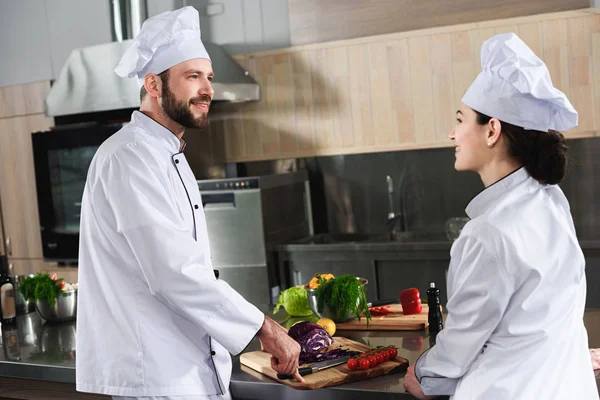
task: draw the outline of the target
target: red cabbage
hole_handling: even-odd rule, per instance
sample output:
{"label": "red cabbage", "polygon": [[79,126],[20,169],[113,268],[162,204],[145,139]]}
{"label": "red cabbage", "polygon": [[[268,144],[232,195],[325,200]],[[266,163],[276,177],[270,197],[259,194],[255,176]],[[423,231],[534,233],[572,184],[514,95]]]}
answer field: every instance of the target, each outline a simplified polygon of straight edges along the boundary
{"label": "red cabbage", "polygon": [[308,322],[300,322],[289,329],[288,334],[301,345],[301,351],[299,359],[299,364],[301,365],[314,362],[334,359],[349,355],[353,356],[361,353],[360,352],[341,349],[335,349],[328,352],[321,351],[334,343],[333,338],[320,326],[316,324]]}
{"label": "red cabbage", "polygon": [[[295,340],[299,342],[301,338],[311,331],[316,330],[323,330],[323,328],[315,323],[312,323],[307,321],[303,321],[296,324],[289,329],[288,334],[291,337]],[[326,332],[325,330],[325,334],[331,338]]]}
{"label": "red cabbage", "polygon": [[337,348],[326,352],[319,352],[307,355],[303,358],[301,354],[299,366],[300,365],[328,360],[337,359],[346,356],[350,356],[354,357],[362,353],[359,351],[353,351],[346,349]]}

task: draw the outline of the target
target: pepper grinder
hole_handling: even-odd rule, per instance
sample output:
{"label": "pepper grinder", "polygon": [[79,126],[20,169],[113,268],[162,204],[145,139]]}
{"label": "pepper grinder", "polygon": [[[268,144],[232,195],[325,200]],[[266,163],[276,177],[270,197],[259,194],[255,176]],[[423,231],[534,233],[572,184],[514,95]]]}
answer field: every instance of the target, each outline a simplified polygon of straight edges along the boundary
{"label": "pepper grinder", "polygon": [[440,292],[439,288],[436,288],[434,282],[430,282],[430,287],[427,291],[428,302],[429,306],[428,318],[429,328],[430,332],[440,332],[443,328],[443,323],[442,314],[440,308],[441,303],[440,298]]}

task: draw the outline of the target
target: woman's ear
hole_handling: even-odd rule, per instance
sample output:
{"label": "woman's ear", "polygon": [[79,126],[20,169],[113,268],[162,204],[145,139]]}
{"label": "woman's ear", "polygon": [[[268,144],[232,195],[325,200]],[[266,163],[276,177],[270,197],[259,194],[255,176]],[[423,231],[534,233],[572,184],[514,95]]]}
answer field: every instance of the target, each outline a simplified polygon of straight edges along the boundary
{"label": "woman's ear", "polygon": [[488,130],[486,139],[488,147],[492,147],[499,141],[502,129],[501,122],[496,118],[491,118],[488,124]]}

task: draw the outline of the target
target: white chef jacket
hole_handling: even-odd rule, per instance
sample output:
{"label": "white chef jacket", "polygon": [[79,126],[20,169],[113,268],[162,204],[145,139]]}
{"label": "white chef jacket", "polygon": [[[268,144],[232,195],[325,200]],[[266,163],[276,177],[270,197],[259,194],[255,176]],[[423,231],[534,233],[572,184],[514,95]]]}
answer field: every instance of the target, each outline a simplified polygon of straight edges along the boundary
{"label": "white chef jacket", "polygon": [[206,224],[200,195],[196,180],[180,148],[180,141],[174,134],[141,112],[135,111],[129,124],[113,135],[100,146],[90,166],[82,200],[79,258],[79,278],[76,374],[76,387],[78,391],[118,396],[180,396],[225,394],[228,390],[232,368],[230,355],[242,352],[261,327],[265,316],[225,282],[215,278],[211,262]]}
{"label": "white chef jacket", "polygon": [[530,176],[525,168],[521,168],[484,190],[470,202],[466,210],[470,218],[452,247],[448,279],[448,313],[444,329],[438,334],[435,344],[416,361],[415,373],[425,394],[452,394],[455,400],[480,399],[492,400],[571,399],[599,399],[589,352],[587,334],[583,322],[586,293],[585,260],[577,239],[567,200],[558,185],[542,185]]}

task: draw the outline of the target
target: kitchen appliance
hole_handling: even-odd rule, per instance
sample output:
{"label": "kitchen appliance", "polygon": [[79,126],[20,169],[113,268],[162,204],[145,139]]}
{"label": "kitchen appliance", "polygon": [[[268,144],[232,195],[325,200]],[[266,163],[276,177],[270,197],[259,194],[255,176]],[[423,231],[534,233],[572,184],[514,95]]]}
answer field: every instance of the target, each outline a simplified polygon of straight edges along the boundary
{"label": "kitchen appliance", "polygon": [[[147,16],[146,0],[112,0],[111,21],[114,41],[98,45],[74,49],[66,61],[57,79],[53,84],[45,101],[45,114],[52,117],[101,112],[125,109],[137,109],[140,105],[140,87],[137,78],[122,78],[113,72],[124,53],[131,44],[134,36],[140,29]],[[213,69],[217,72],[212,83],[214,91],[213,102],[233,102],[256,101],[260,99],[260,88],[256,81],[219,45],[208,42],[203,43],[210,56]]]}
{"label": "kitchen appliance", "polygon": [[276,245],[313,234],[313,229],[308,172],[303,170],[296,172],[265,176],[247,177],[198,181],[206,218],[213,268],[219,271],[219,278],[227,282],[250,302],[257,305],[275,304],[279,295],[282,281],[287,275],[287,271],[281,271],[277,259]]}
{"label": "kitchen appliance", "polygon": [[81,210],[81,201],[90,163],[98,148],[105,140],[120,129],[123,123],[102,125],[92,124],[82,124],[58,127],[52,130],[32,133],[32,142],[39,215],[43,254],[44,260],[68,264],[76,264],[78,259],[80,214]]}

